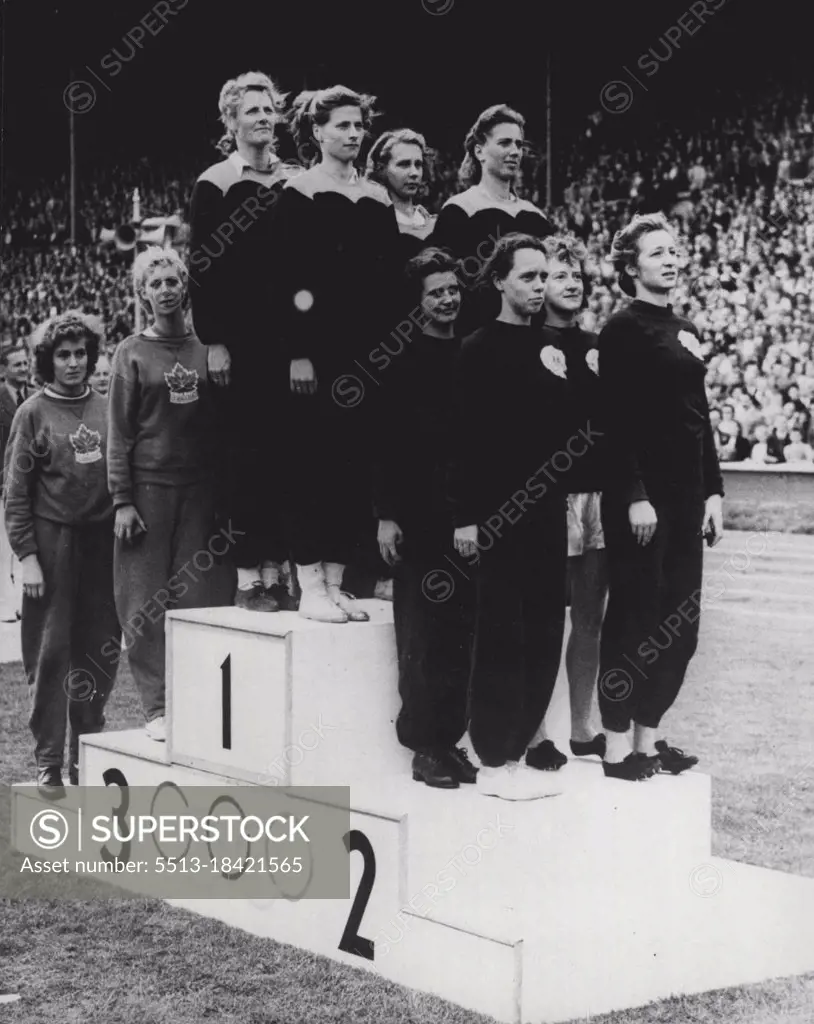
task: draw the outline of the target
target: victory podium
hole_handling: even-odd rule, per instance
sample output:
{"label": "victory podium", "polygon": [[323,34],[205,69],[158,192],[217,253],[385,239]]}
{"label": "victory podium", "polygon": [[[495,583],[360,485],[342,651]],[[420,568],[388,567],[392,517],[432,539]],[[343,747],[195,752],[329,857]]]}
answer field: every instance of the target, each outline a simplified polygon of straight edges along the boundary
{"label": "victory podium", "polygon": [[[637,784],[605,779],[597,759],[572,760],[556,775],[562,794],[521,804],[481,796],[472,785],[451,791],[431,789],[411,781],[409,752],[398,746],[393,725],[399,706],[391,605],[368,600],[371,622],[330,625],[306,621],[292,613],[260,614],[232,608],[176,612],[167,617],[168,742],[154,743],[140,730],[87,736],[81,742],[80,774],[82,785],[212,785],[349,786],[351,806],[350,898],[343,900],[174,900],[170,902],[261,936],[298,946],[508,1022],[555,1022],[633,1007],[656,999],[814,970],[814,881],[711,857],[710,778],[696,771]],[[567,691],[561,678],[553,705],[552,737],[567,751]]]}

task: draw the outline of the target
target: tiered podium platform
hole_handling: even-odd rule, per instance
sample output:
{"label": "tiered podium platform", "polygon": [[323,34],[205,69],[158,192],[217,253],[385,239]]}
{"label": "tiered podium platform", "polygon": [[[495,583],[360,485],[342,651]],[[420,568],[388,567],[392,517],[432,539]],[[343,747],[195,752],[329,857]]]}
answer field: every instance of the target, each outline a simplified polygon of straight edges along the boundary
{"label": "tiered podium platform", "polygon": [[[710,778],[697,772],[635,784],[604,779],[598,760],[571,761],[557,776],[564,792],[556,797],[520,804],[480,796],[472,785],[453,791],[433,790],[410,781],[409,754],[396,743],[393,725],[398,708],[391,605],[370,601],[371,623],[336,626],[308,622],[291,613],[264,615],[230,608],[175,613],[168,617],[168,743],[154,743],[139,730],[88,737],[82,741],[80,768],[82,785],[104,785],[108,779],[145,786],[242,784],[350,786],[352,828],[363,835],[351,859],[351,894],[348,900],[174,900],[170,902],[250,932],[310,950],[508,1022],[556,1022],[637,1006],[663,997],[814,971],[814,881],[711,857]],[[352,909],[361,914],[354,943],[347,942],[348,920]],[[564,686],[555,695],[554,716],[568,708]],[[551,732],[565,744],[567,724],[562,713]],[[19,791],[19,799],[36,798],[36,791]]]}

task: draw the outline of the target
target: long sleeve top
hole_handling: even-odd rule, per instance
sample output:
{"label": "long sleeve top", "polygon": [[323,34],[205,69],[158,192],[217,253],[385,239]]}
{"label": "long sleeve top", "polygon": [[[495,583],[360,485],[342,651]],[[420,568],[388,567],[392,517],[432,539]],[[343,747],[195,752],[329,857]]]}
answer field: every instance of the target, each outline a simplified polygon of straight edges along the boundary
{"label": "long sleeve top", "polygon": [[107,468],[105,456],[107,437],[107,401],[90,388],[80,397],[72,398],[59,395],[46,387],[25,401],[18,409],[13,421],[5,458],[5,516],[9,541],[14,554],[20,559],[37,552],[34,523],[37,517],[72,526],[104,521],[112,517],[113,509],[107,485]]}
{"label": "long sleeve top", "polygon": [[606,433],[601,404],[597,341],[597,336],[575,325],[567,328],[559,328],[547,325],[541,330],[546,344],[550,344],[562,351],[565,358],[568,387],[568,411],[567,418],[570,446],[567,450],[573,457],[573,464],[564,475],[569,494],[602,491],[606,460]]}
{"label": "long sleeve top", "polygon": [[382,376],[381,395],[376,394],[383,414],[379,420],[381,436],[374,472],[374,505],[377,518],[397,521],[411,547],[437,549],[438,545],[451,542],[453,527],[447,501],[447,471],[452,449],[452,392],[455,366],[461,346],[460,338],[442,339],[423,334],[413,338]]}
{"label": "long sleeve top", "polygon": [[354,359],[366,359],[371,347],[397,326],[397,289],[400,279],[399,234],[392,204],[385,188],[358,176],[347,185],[341,185],[318,165],[287,182],[275,210],[275,239],[282,249],[278,257],[281,343],[288,359],[309,358],[314,365],[319,383],[330,385],[336,374],[355,372]]}
{"label": "long sleeve top", "polygon": [[[464,340],[456,374],[456,429],[449,484],[453,520],[456,527],[482,523],[492,514],[516,515],[518,505],[529,500],[521,515],[534,519],[561,505],[566,491],[563,474],[570,459],[564,448],[567,438],[568,389],[564,355],[546,340],[538,328],[495,321]],[[515,512],[500,513],[501,507],[514,506]]]}
{"label": "long sleeve top", "polygon": [[111,496],[116,507],[133,503],[133,486],[135,482],[174,486],[197,483],[207,476],[210,467],[211,407],[205,348],[195,335],[188,334],[175,338],[158,338],[143,334],[128,337],[117,347],[113,363],[109,399],[109,432],[107,446],[108,477]]}
{"label": "long sleeve top", "polygon": [[611,317],[599,336],[599,377],[608,436],[608,466],[604,494],[625,503],[641,500],[686,506],[697,504],[713,494],[723,494],[723,484],[713,439],[705,388],[706,369],[701,356],[700,340],[691,322],[674,314],[672,309],[634,299],[628,307]]}
{"label": "long sleeve top", "polygon": [[280,247],[274,245],[275,207],[286,181],[302,172],[301,168],[275,161],[270,174],[254,171],[237,152],[202,172],[194,187],[191,202],[191,230],[189,263],[192,312],[195,331],[203,344],[226,344],[232,355],[251,366],[268,366],[277,354],[276,314],[273,305],[277,276],[273,260]]}

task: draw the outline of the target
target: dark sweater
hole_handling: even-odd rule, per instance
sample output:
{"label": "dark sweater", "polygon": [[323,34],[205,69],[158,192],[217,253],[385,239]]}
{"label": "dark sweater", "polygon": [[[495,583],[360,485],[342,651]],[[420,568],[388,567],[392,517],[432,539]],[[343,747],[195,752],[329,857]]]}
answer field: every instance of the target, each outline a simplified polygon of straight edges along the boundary
{"label": "dark sweater", "polygon": [[[549,514],[553,507],[561,506],[565,490],[563,472],[569,457],[560,457],[568,437],[568,392],[564,356],[552,345],[547,345],[540,329],[495,321],[464,340],[456,374],[456,427],[450,479],[450,497],[455,527],[481,523],[497,513],[511,520],[521,515],[526,520]],[[530,502],[520,514],[517,509],[524,492]],[[510,511],[499,512],[506,505]]]}
{"label": "dark sweater", "polygon": [[194,187],[191,201],[190,276],[190,293],[195,331],[203,344],[225,343],[239,367],[263,368],[273,363],[278,352],[275,310],[272,306],[276,276],[273,260],[280,247],[274,245],[275,208],[284,183],[302,169],[278,163],[271,174],[254,177],[242,172],[232,158],[211,166],[200,176]]}
{"label": "dark sweater", "polygon": [[397,326],[397,287],[400,280],[400,239],[392,204],[384,188],[360,178],[356,183],[343,189],[317,166],[287,182],[275,211],[275,243],[278,247],[276,292],[279,303],[281,344],[287,359],[309,358],[315,368],[321,391],[339,375],[359,372],[353,362],[367,360],[371,349]]}
{"label": "dark sweater", "polygon": [[133,503],[133,484],[137,482],[173,486],[196,483],[205,478],[209,469],[210,457],[209,437],[211,410],[205,348],[194,334],[189,334],[176,338],[155,338],[142,334],[129,337],[118,345],[113,362],[109,400],[108,472],[110,490],[115,506]]}
{"label": "dark sweater", "polygon": [[113,508],[107,486],[107,469],[105,457],[107,437],[107,401],[89,387],[87,393],[78,398],[68,398],[55,395],[44,389],[25,401],[19,408],[14,419],[5,458],[6,503],[5,516],[10,545],[16,556],[21,559],[37,551],[34,524],[35,516],[74,527],[112,518]]}
{"label": "dark sweater", "polygon": [[698,349],[700,342],[692,322],[673,314],[672,309],[637,300],[610,319],[599,336],[600,382],[608,436],[608,470],[604,494],[625,504],[640,500],[677,505],[696,505],[712,494],[723,494],[722,479],[714,446],[705,389],[706,369]]}
{"label": "dark sweater", "polygon": [[[564,475],[569,494],[602,491],[606,460],[605,428],[601,411],[601,390],[599,381],[597,336],[591,332],[584,331],[577,325],[567,328],[559,328],[548,325],[542,329],[544,338],[563,352],[566,360],[568,387],[568,436],[573,439],[569,450],[574,456],[572,466]],[[586,433],[590,439],[590,444],[585,439]]]}
{"label": "dark sweater", "polygon": [[449,249],[462,263],[462,278],[469,292],[461,313],[458,326],[467,333],[495,319],[501,310],[498,292],[491,286],[476,286],[477,276],[498,240],[508,234],[518,232],[541,238],[551,235],[554,230],[550,222],[538,208],[526,200],[519,200],[509,206],[497,204],[477,188],[473,187],[449,199],[441,210],[431,238],[431,244]]}
{"label": "dark sweater", "polygon": [[374,475],[375,513],[378,518],[396,520],[411,548],[437,548],[452,541],[453,527],[447,500],[446,476],[451,450],[452,412],[451,398],[455,366],[460,350],[460,339],[441,339],[422,334],[413,338],[402,354],[394,358],[381,380],[376,396],[381,409],[380,424],[381,446]]}

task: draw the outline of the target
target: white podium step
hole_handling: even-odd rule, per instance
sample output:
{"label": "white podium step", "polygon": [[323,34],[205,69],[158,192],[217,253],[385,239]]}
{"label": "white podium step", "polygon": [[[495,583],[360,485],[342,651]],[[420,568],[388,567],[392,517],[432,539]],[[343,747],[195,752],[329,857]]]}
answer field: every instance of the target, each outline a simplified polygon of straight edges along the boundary
{"label": "white podium step", "polygon": [[[472,785],[441,792],[411,781],[410,756],[396,741],[394,723],[399,706],[391,605],[367,601],[371,622],[336,626],[309,622],[289,613],[266,615],[230,609],[192,611],[168,615],[168,744],[156,744],[139,731],[83,737],[80,759],[82,785],[227,785],[231,783],[350,786],[351,828],[361,835],[359,850],[350,854],[351,896],[343,900],[216,900],[192,897],[170,902],[254,933],[322,954],[507,1022],[557,1022],[641,1005],[659,998],[814,970],[814,882],[717,860],[710,856],[710,779],[698,772],[633,784],[605,779],[597,759],[573,760],[556,776],[562,794],[523,804],[482,797]],[[567,736],[567,692],[559,683],[549,718],[550,733],[563,749]]]}
{"label": "white podium step", "polygon": [[261,614],[234,608],[174,612],[167,616],[167,655],[169,750],[172,762],[231,775],[253,783],[289,785],[345,784],[381,770],[399,773],[409,764],[409,755],[394,741],[394,723],[398,708],[396,655],[390,603],[382,601],[365,601],[371,622],[332,626],[303,619],[294,613]]}

